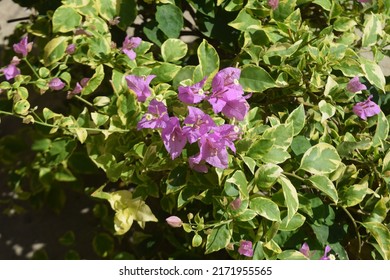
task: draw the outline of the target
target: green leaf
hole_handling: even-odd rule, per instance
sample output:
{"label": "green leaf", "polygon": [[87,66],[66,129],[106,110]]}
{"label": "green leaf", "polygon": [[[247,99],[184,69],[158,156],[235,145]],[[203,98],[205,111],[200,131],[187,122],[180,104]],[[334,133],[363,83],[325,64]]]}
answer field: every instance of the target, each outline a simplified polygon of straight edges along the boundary
{"label": "green leaf", "polygon": [[274,145],[270,150],[261,157],[261,159],[264,163],[268,163],[279,164],[284,162],[291,157],[289,153],[287,152],[285,148],[278,147]]}
{"label": "green leaf", "polygon": [[299,213],[295,213],[295,214],[290,221],[288,221],[287,216],[283,218],[281,224],[280,222],[279,230],[282,231],[294,231],[301,227],[304,223],[306,219],[305,216],[304,216]]}
{"label": "green leaf", "polygon": [[302,135],[295,136],[291,144],[291,148],[295,155],[298,155],[296,156],[303,154],[311,147],[311,143],[310,142],[306,137]]}
{"label": "green leaf", "polygon": [[82,18],[81,16],[74,8],[66,6],[61,6],[55,10],[52,21],[53,23],[53,32],[57,33],[58,32],[66,33],[69,32],[73,31],[78,27],[81,25]]}
{"label": "green leaf", "polygon": [[183,27],[184,22],[182,13],[181,9],[174,5],[170,4],[162,5],[157,6],[157,9],[155,17],[159,28],[164,34],[170,38],[178,38]]}
{"label": "green leaf", "polygon": [[30,104],[27,100],[23,99],[18,101],[14,104],[13,109],[16,114],[23,115],[27,115],[30,108]]}
{"label": "green leaf", "polygon": [[177,89],[180,84],[181,86],[181,82],[187,80],[191,80],[191,85],[192,83],[193,75],[195,68],[196,67],[192,65],[190,66],[185,66],[181,68],[175,76],[172,84],[173,86],[173,88]]}
{"label": "green leaf", "polygon": [[237,170],[230,178],[226,180],[226,183],[230,183],[235,185],[237,186],[239,191],[240,191],[241,196],[243,199],[247,199],[249,196],[247,185],[248,183],[244,173],[240,170]]}
{"label": "green leaf", "polygon": [[381,254],[384,260],[390,260],[390,232],[388,228],[382,224],[380,223],[372,222],[369,222],[361,224],[370,232],[377,242],[381,250]]}
{"label": "green leaf", "polygon": [[337,31],[342,32],[346,32],[352,30],[357,25],[356,21],[348,17],[338,17],[333,24],[334,29]]}
{"label": "green leaf", "polygon": [[188,48],[187,44],[182,41],[178,39],[168,39],[162,44],[161,49],[161,53],[163,58],[165,62],[174,62],[179,60],[185,56],[187,54]]}
{"label": "green leaf", "polygon": [[217,251],[226,247],[230,242],[233,233],[230,224],[223,224],[218,226],[217,226],[212,229],[210,234],[207,236],[206,249],[205,254],[208,254]]}
{"label": "green leaf", "polygon": [[48,42],[44,48],[43,58],[45,66],[49,66],[58,61],[62,59],[66,54],[65,49],[66,51],[68,37],[62,36],[53,39]]}
{"label": "green leaf", "polygon": [[337,147],[337,150],[340,156],[343,157],[349,157],[354,151],[355,150],[365,150],[369,149],[372,145],[372,142],[369,140],[371,139],[362,139],[364,140],[358,142],[352,141],[344,141],[340,143]]}
{"label": "green leaf", "polygon": [[154,67],[153,68],[151,74],[152,74],[156,75],[156,79],[155,77],[153,81],[155,83],[160,83],[169,82],[173,80],[175,76],[181,68],[180,66],[173,64],[165,62],[164,62],[159,65]]}
{"label": "green leaf", "polygon": [[271,259],[275,259],[281,252],[282,254],[282,250],[279,246],[275,241],[276,240],[272,239],[266,243],[263,244],[263,249],[265,254],[267,255],[266,258]]}
{"label": "green leaf", "polygon": [[99,233],[94,236],[94,237],[92,241],[93,248],[96,254],[101,257],[106,257],[111,253],[113,252],[115,248],[115,244],[114,240],[111,236],[106,233]]}
{"label": "green leaf", "polygon": [[388,210],[386,204],[388,203],[389,199],[388,197],[382,197],[375,205],[373,210],[369,213],[368,217],[364,219],[364,222],[375,222],[382,223],[386,219],[388,212]]}
{"label": "green leaf", "polygon": [[285,124],[279,124],[269,128],[265,130],[262,136],[264,140],[265,139],[273,140],[274,142],[274,147],[282,148],[283,150],[287,150],[291,144],[294,134],[294,128],[292,122]]}
{"label": "green leaf", "polygon": [[364,24],[363,34],[362,41],[362,47],[369,47],[374,46],[377,42],[378,38],[381,34],[383,29],[380,20],[376,14],[370,13],[372,14],[367,15],[366,20]]}
{"label": "green leaf", "polygon": [[242,155],[242,159],[246,166],[248,167],[252,174],[254,174],[255,170],[255,169],[257,165],[255,160],[249,157],[243,156]]}
{"label": "green leaf", "polygon": [[368,176],[364,177],[359,184],[355,184],[351,186],[345,186],[339,190],[339,198],[342,205],[346,207],[350,207],[354,206],[358,204],[363,200],[366,195],[368,191]]}
{"label": "green leaf", "polygon": [[116,0],[116,8],[117,14],[120,18],[119,26],[122,30],[126,30],[128,27],[132,25],[137,16],[137,5],[136,0]]}
{"label": "green leaf", "polygon": [[260,159],[271,149],[273,145],[273,141],[269,139],[259,139],[252,144],[247,153],[248,156],[254,159]]}
{"label": "green leaf", "polygon": [[277,256],[278,259],[283,260],[308,260],[308,258],[300,252],[295,250],[287,250],[285,251],[284,251]]}
{"label": "green leaf", "polygon": [[382,169],[382,173],[384,174],[389,171],[390,171],[390,150],[389,150],[383,159]]}
{"label": "green leaf", "polygon": [[365,74],[365,76],[369,81],[372,84],[384,92],[385,92],[385,88],[386,82],[384,75],[379,65],[374,62],[361,57],[361,66]]}
{"label": "green leaf", "polygon": [[166,182],[167,183],[166,194],[174,193],[180,190],[186,186],[187,182],[187,170],[188,170],[186,166],[179,166],[175,168],[169,173],[169,174],[168,178]]}
{"label": "green leaf", "polygon": [[28,90],[27,88],[23,87],[19,87],[16,89],[18,96],[22,99],[27,99],[29,95]]}
{"label": "green leaf", "polygon": [[59,181],[60,182],[72,182],[77,180],[77,178],[73,175],[69,169],[63,166],[60,166],[55,172],[54,176],[55,180]]}
{"label": "green leaf", "polygon": [[214,47],[205,40],[204,39],[197,49],[197,53],[199,64],[195,69],[193,75],[193,79],[196,83],[200,81],[204,78],[208,76],[207,83],[211,83],[212,79],[219,69],[220,62],[218,54]]}
{"label": "green leaf", "polygon": [[278,178],[279,185],[280,183],[281,185],[283,190],[283,194],[285,199],[285,203],[287,207],[287,211],[286,224],[288,225],[292,218],[293,218],[297,211],[299,206],[299,202],[297,192],[290,180],[283,175]]}
{"label": "green leaf", "polygon": [[59,118],[63,117],[63,115],[56,113],[55,113],[49,109],[45,107],[43,110],[43,116],[45,120],[48,120],[54,118]]}
{"label": "green leaf", "polygon": [[260,30],[262,26],[261,21],[257,19],[256,19],[249,14],[246,9],[242,9],[237,16],[236,19],[229,23],[229,25],[236,29],[241,31],[256,30]]}
{"label": "green leaf", "polygon": [[252,65],[248,65],[243,68],[241,72],[240,79],[240,83],[245,91],[252,92],[262,92],[266,89],[276,87],[276,84],[273,78],[269,75],[267,71],[262,68],[258,66]]}
{"label": "green leaf", "polygon": [[75,128],[74,130],[78,139],[81,142],[79,143],[84,143],[87,138],[88,134],[86,129],[81,127],[77,127],[79,128]]}
{"label": "green leaf", "polygon": [[109,97],[105,96],[99,96],[95,97],[93,101],[93,105],[99,107],[103,107],[109,105],[111,100]]}
{"label": "green leaf", "polygon": [[251,209],[257,212],[257,214],[271,221],[281,222],[280,213],[280,211],[277,204],[271,200],[267,198],[263,197],[256,197],[250,200],[250,209]]}
{"label": "green leaf", "polygon": [[92,93],[99,87],[102,82],[104,78],[104,66],[102,65],[100,65],[96,67],[94,75],[90,78],[88,82],[82,90],[81,93],[81,95],[88,95]]}
{"label": "green leaf", "polygon": [[286,120],[286,124],[292,123],[293,125],[293,134],[294,136],[298,135],[305,125],[305,113],[303,104],[299,104],[301,105],[299,106],[291,112]]}
{"label": "green leaf", "polygon": [[336,108],[332,105],[328,103],[324,100],[321,100],[318,105],[319,105],[319,108],[322,115],[321,122],[323,122],[328,119],[332,117],[335,113],[336,112]]}
{"label": "green leaf", "polygon": [[111,84],[116,95],[120,95],[122,93],[127,91],[128,89],[124,76],[125,76],[123,73],[115,69],[113,69],[111,81],[112,81]]}
{"label": "green leaf", "polygon": [[333,67],[334,69],[342,71],[345,76],[349,77],[353,77],[358,75],[362,75],[362,70],[361,63],[358,61],[349,57],[345,57],[344,59],[334,62],[337,64],[333,65]]}
{"label": "green leaf", "polygon": [[283,169],[279,166],[275,164],[269,163],[267,164],[261,165],[258,169],[255,174],[255,183],[259,189],[270,189],[281,175],[283,171]]}
{"label": "green leaf", "polygon": [[293,55],[299,48],[302,42],[302,40],[299,40],[292,45],[288,43],[278,43],[274,45],[268,49],[265,55],[268,59],[268,57],[278,56],[284,59],[285,59]]}
{"label": "green leaf", "polygon": [[313,3],[318,5],[322,7],[324,10],[329,11],[331,10],[332,4],[330,0],[314,0]]}
{"label": "green leaf", "polygon": [[325,194],[330,198],[331,198],[333,202],[337,204],[338,200],[338,194],[336,189],[334,185],[331,180],[327,177],[323,175],[313,175],[308,179],[314,187],[321,191]]}
{"label": "green leaf", "polygon": [[99,0],[95,1],[95,4],[99,13],[101,16],[103,18],[108,21],[114,19],[115,16],[117,16],[116,11],[116,7],[117,1],[109,0]]}
{"label": "green leaf", "polygon": [[94,124],[98,127],[105,124],[109,119],[110,117],[106,115],[98,113],[99,112],[92,112],[91,114],[91,118]]}
{"label": "green leaf", "polygon": [[373,147],[381,146],[386,140],[388,136],[389,132],[389,123],[385,115],[381,110],[377,116],[377,125],[375,133],[373,137],[372,144]]}
{"label": "green leaf", "polygon": [[329,144],[325,143],[319,143],[306,151],[302,158],[300,168],[313,174],[328,174],[336,170],[339,165],[341,161],[340,157],[337,152],[335,148]]}

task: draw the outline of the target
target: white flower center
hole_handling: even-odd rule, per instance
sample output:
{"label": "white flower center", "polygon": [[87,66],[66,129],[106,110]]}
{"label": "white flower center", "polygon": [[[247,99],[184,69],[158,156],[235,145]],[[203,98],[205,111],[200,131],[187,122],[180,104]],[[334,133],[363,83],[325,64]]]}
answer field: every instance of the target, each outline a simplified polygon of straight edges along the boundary
{"label": "white flower center", "polygon": [[150,121],[154,118],[152,114],[148,113],[146,114],[145,115],[145,119],[149,121]]}

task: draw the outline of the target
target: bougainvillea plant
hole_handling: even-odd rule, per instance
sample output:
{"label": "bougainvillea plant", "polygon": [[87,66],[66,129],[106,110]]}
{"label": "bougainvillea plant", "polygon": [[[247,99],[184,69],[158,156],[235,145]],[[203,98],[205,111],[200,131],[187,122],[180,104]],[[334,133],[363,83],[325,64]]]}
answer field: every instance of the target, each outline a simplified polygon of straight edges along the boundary
{"label": "bougainvillea plant", "polygon": [[[21,199],[35,203],[53,200],[60,210],[65,188],[71,186],[87,196],[96,203],[95,211],[105,229],[105,240],[111,244],[101,257],[117,258],[115,246],[128,235],[132,245],[127,254],[136,258],[327,259],[390,259],[389,196],[390,185],[389,84],[379,63],[389,55],[390,29],[390,2],[385,0],[198,0],[115,0],[62,0],[54,10],[39,9],[39,14],[19,25],[1,62],[0,107],[2,126],[14,118],[22,120],[20,129],[0,138],[1,169],[12,191]],[[21,145],[14,139],[30,138],[30,145]],[[105,205],[110,205],[110,211],[102,211]]]}

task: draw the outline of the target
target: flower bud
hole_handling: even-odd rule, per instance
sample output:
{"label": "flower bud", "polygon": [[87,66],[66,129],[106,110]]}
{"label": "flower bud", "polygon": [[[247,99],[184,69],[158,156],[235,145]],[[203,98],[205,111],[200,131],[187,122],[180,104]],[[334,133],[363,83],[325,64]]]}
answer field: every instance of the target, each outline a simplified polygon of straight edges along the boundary
{"label": "flower bud", "polygon": [[183,223],[181,219],[179,217],[175,216],[171,216],[167,218],[166,221],[171,227],[177,228],[181,227]]}

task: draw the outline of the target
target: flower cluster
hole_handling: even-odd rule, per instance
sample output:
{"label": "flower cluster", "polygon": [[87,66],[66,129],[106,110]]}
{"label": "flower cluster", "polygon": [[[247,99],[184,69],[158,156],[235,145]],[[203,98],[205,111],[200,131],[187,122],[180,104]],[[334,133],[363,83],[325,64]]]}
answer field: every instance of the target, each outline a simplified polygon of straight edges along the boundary
{"label": "flower cluster", "polygon": [[[227,148],[234,152],[236,151],[234,141],[240,138],[241,131],[237,126],[229,124],[217,125],[211,117],[200,109],[191,105],[207,100],[211,106],[214,113],[223,113],[226,117],[238,120],[243,120],[249,110],[249,106],[244,95],[244,91],[238,81],[240,74],[240,69],[229,67],[218,72],[213,79],[210,92],[203,90],[207,77],[192,86],[180,86],[178,89],[178,96],[179,100],[188,105],[188,114],[183,121],[181,126],[179,118],[175,116],[170,117],[166,106],[163,102],[156,99],[152,99],[149,104],[147,113],[142,117],[137,126],[138,130],[148,128],[161,130],[161,136],[166,149],[173,159],[177,158],[181,153],[188,142],[190,144],[197,143],[199,148],[199,153],[189,157],[189,164],[191,168],[197,171],[206,173],[208,170],[208,164],[218,168],[225,169],[228,165],[228,153]],[[143,102],[151,95],[149,85],[154,76],[141,77],[133,75],[129,75],[125,77],[128,87],[136,94],[138,101]]]}
{"label": "flower cluster", "polygon": [[[20,59],[16,56],[14,56],[9,65],[2,69],[0,71],[4,73],[6,80],[10,80],[21,74],[21,73],[20,69],[16,66],[20,63]],[[24,59],[27,55],[32,49],[32,42],[28,42],[28,36],[24,36],[19,43],[13,45],[13,49],[15,53],[20,54],[21,54]]]}

